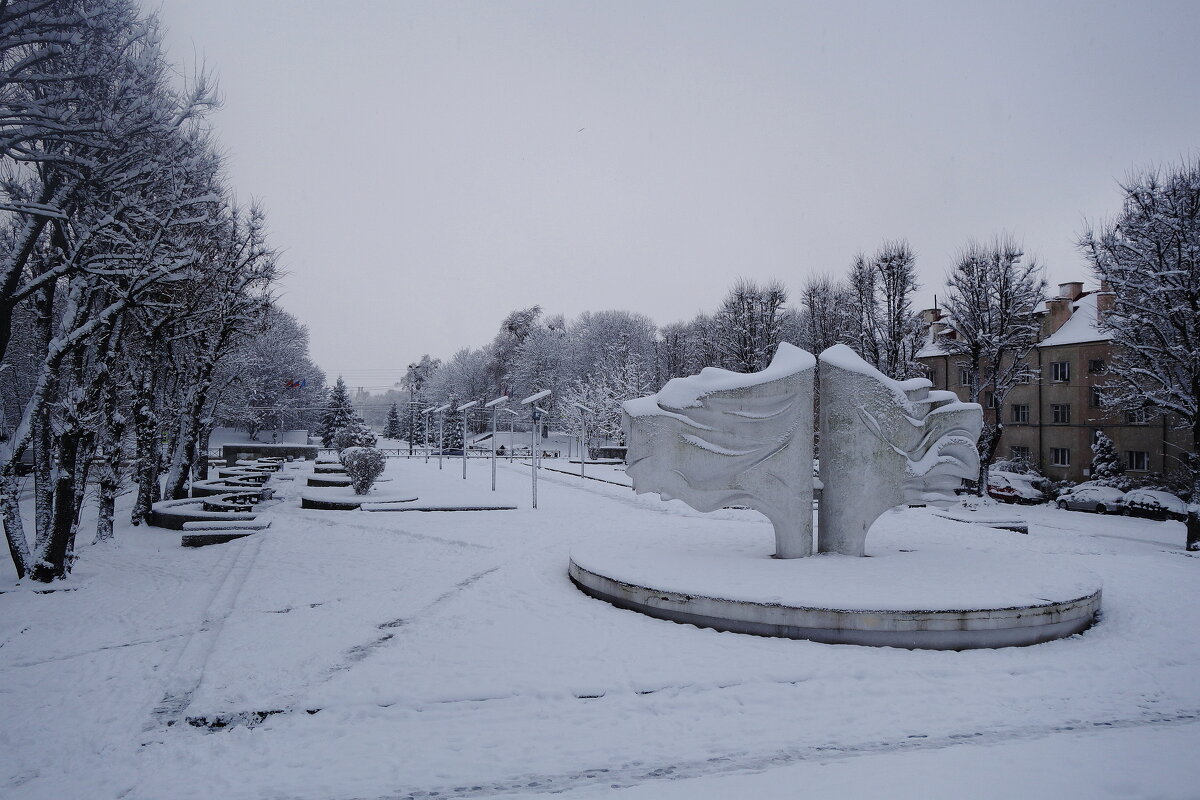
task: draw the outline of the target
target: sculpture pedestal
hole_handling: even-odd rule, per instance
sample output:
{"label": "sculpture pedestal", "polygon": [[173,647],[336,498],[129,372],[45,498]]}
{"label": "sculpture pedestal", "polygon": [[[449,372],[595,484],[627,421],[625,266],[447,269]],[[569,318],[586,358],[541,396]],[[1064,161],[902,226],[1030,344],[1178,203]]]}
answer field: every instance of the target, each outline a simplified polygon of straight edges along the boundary
{"label": "sculpture pedestal", "polygon": [[954,650],[1031,645],[1080,633],[1092,624],[1101,604],[1100,579],[1052,556],[972,551],[957,547],[915,543],[911,550],[882,551],[865,558],[830,554],[791,560],[771,559],[769,543],[730,542],[704,545],[602,545],[579,547],[572,553],[569,571],[572,581],[588,595],[653,617],[725,631],[811,640],[824,643]]}

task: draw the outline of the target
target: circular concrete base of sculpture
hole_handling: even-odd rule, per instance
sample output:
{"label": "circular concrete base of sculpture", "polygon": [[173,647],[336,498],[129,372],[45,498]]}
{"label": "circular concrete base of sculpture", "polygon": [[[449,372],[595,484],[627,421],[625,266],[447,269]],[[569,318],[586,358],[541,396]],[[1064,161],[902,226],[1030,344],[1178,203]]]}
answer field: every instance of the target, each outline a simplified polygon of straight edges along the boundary
{"label": "circular concrete base of sculpture", "polygon": [[862,558],[827,554],[798,559],[772,559],[767,549],[733,543],[690,548],[648,545],[579,547],[570,555],[569,576],[576,586],[592,597],[657,618],[724,631],[817,641],[822,643],[952,650],[1032,645],[1080,633],[1092,625],[1101,606],[1100,579],[1060,558],[1046,555],[988,552],[932,546],[878,553]]}

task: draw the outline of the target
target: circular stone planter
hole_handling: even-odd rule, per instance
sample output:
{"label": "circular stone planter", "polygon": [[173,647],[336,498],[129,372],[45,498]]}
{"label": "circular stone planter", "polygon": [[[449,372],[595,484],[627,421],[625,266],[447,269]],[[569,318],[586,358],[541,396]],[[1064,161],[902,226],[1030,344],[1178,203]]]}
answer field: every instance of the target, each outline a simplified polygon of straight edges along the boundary
{"label": "circular stone planter", "polygon": [[1099,579],[1051,556],[931,548],[882,553],[866,558],[830,555],[784,560],[771,559],[768,549],[750,553],[744,544],[691,549],[635,545],[621,550],[612,545],[578,548],[571,556],[568,574],[577,587],[592,597],[657,618],[724,631],[817,641],[822,643],[951,650],[1032,645],[1079,633],[1092,625],[1102,601]]}
{"label": "circular stone planter", "polygon": [[338,491],[316,492],[306,492],[301,494],[301,508],[319,510],[353,511],[358,509],[365,504],[370,505],[409,503],[417,500],[417,496],[384,496],[375,494],[357,495],[347,488],[344,493]]}
{"label": "circular stone planter", "polygon": [[313,487],[329,488],[334,487],[347,487],[351,486],[351,480],[348,476],[338,475],[312,475],[307,480],[308,486]]}

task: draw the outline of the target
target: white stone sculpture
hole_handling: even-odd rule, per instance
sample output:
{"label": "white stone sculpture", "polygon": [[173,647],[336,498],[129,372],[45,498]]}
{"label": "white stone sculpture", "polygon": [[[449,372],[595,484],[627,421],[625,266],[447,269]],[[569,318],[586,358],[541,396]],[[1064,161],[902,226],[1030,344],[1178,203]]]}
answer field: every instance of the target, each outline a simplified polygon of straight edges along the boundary
{"label": "white stone sculpture", "polygon": [[812,354],[788,344],[781,344],[770,366],[758,373],[743,374],[710,367],[693,376],[672,379],[657,394],[625,402],[624,426],[630,457],[626,470],[637,493],[657,492],[665,499],[679,498],[699,511],[713,511],[729,505],[744,505],[761,512],[774,524],[777,558],[803,557],[812,554],[812,482],[813,383],[816,361]]}
{"label": "white stone sculpture", "polygon": [[[813,394],[817,360],[807,351],[782,343],[768,369],[746,375],[709,367],[694,376],[672,379],[655,395],[625,402],[624,422],[629,456],[627,472],[637,493],[657,492],[665,499],[679,498],[701,512],[744,504],[764,514],[775,526],[777,558],[805,557],[813,552],[812,517]],[[902,504],[949,504],[962,478],[978,475],[977,446],[983,412],[978,404],[960,402],[953,393],[932,391],[928,380],[895,381],[884,376],[842,344],[821,354],[821,478],[823,486],[818,525],[819,551],[863,556],[866,531],[883,511]]]}
{"label": "white stone sculpture", "polygon": [[923,378],[893,381],[865,362],[846,345],[836,345],[820,355],[820,418],[821,452],[820,475],[823,487],[818,520],[818,551],[864,556],[866,535],[872,523],[886,510],[901,505],[950,505],[962,479],[978,476],[979,460],[976,444],[981,430],[982,410],[978,404],[961,402],[952,391],[930,391],[931,383]]}

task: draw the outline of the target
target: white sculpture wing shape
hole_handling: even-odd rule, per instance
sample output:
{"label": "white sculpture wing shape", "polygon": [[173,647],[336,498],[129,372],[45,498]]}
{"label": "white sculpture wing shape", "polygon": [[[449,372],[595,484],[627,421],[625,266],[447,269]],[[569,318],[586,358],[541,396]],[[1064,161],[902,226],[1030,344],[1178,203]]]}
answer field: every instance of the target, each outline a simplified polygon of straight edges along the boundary
{"label": "white sculpture wing shape", "polygon": [[982,423],[982,408],[977,404],[960,402],[952,392],[931,391],[928,379],[897,381],[887,378],[842,344],[821,353],[821,476],[823,487],[818,530],[819,551],[864,555],[867,529],[884,510],[902,504],[947,504],[955,500],[954,490],[965,479],[978,475],[979,458],[976,446]]}
{"label": "white sculpture wing shape", "polygon": [[665,499],[680,499],[699,511],[710,511],[731,505],[746,505],[768,516],[775,528],[777,557],[808,556],[812,550],[812,449],[814,356],[789,344],[781,344],[770,366],[758,373],[743,374],[710,367],[691,377],[672,379],[655,395],[625,402],[624,424],[629,451],[628,473],[637,493],[657,492]]}

